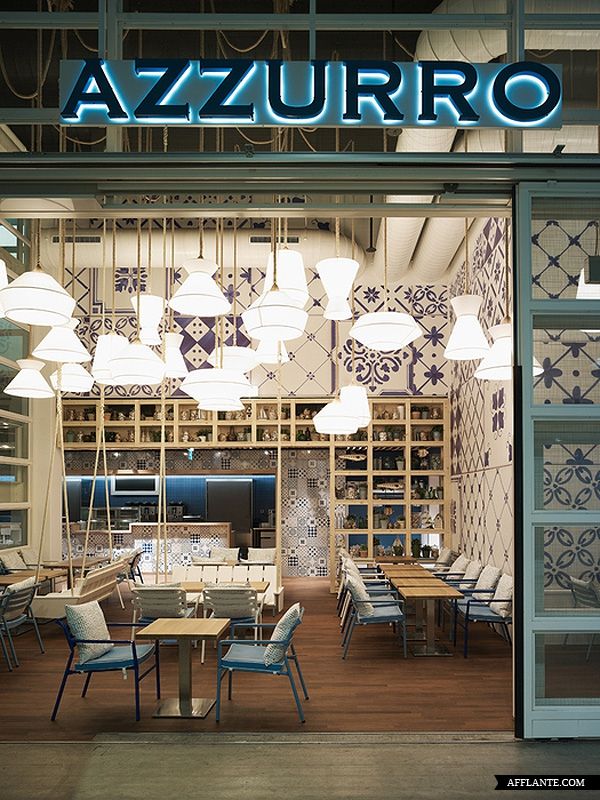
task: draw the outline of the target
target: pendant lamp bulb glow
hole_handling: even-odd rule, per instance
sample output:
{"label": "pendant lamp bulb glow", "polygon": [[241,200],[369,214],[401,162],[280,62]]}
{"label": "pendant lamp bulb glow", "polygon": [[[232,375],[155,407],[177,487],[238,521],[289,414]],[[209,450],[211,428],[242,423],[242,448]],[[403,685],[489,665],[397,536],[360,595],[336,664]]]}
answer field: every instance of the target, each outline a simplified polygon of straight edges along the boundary
{"label": "pendant lamp bulb glow", "polygon": [[54,393],[47,381],[41,373],[44,366],[44,362],[32,358],[16,360],[20,370],[5,388],[4,391],[7,395],[32,399],[43,399],[53,397]]}
{"label": "pendant lamp bulb glow", "polygon": [[478,314],[482,301],[480,296],[469,294],[465,294],[456,297],[450,301],[456,316],[455,323],[444,352],[445,358],[449,360],[472,360],[484,358],[490,350],[489,345],[478,318]]}

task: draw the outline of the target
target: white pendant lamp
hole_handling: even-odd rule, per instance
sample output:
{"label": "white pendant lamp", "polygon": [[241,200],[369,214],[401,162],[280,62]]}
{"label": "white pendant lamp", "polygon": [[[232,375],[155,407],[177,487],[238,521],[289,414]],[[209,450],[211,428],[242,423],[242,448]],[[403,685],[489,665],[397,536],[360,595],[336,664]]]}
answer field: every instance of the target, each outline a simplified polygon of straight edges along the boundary
{"label": "white pendant lamp", "polygon": [[139,295],[139,310],[138,308],[138,296],[131,297],[131,303],[136,314],[139,318],[140,322],[140,341],[144,344],[151,346],[160,344],[161,340],[159,329],[163,316],[166,303],[163,297],[157,295],[145,294]]}
{"label": "white pendant lamp", "polygon": [[188,374],[188,370],[180,348],[183,341],[183,335],[176,333],[165,333],[165,377],[170,378],[183,378]]}
{"label": "white pendant lamp", "polygon": [[444,352],[445,358],[449,360],[471,360],[480,359],[486,356],[490,349],[489,345],[478,318],[478,314],[482,301],[480,296],[469,294],[464,294],[452,299],[451,303],[456,316],[456,320]]}
{"label": "white pendant lamp", "polygon": [[338,320],[343,320],[352,318],[352,313],[348,298],[360,264],[352,258],[334,257],[321,260],[317,263],[316,268],[328,298],[328,302],[324,314],[325,319]]}
{"label": "white pendant lamp", "polygon": [[41,371],[45,365],[42,361],[30,358],[26,359],[17,360],[19,371],[9,384],[5,387],[4,392],[9,395],[14,396],[33,399],[41,399],[53,397],[54,393],[50,386],[41,373]]}
{"label": "white pendant lamp", "polygon": [[244,374],[236,370],[215,367],[208,369],[199,369],[189,372],[182,382],[180,388],[187,394],[197,401],[199,408],[206,410],[240,410],[243,406],[240,399],[250,388],[250,383]]}
{"label": "white pendant lamp", "polygon": [[340,399],[345,408],[353,415],[357,423],[358,428],[366,427],[371,422],[371,413],[366,388],[355,383],[352,383],[341,388],[340,393]]}
{"label": "white pendant lamp", "polygon": [[298,338],[303,334],[308,318],[308,313],[296,306],[287,294],[278,288],[276,284],[267,293],[259,298],[241,314],[242,319],[249,336],[260,341],[265,339],[272,340],[288,341]]}
{"label": "white pendant lamp", "polygon": [[265,365],[282,365],[289,362],[290,360],[285,343],[279,340],[274,340],[264,339],[258,343],[255,351],[258,359],[258,363]]}
{"label": "white pendant lamp", "polygon": [[381,352],[389,352],[401,349],[417,339],[423,334],[422,329],[410,315],[403,312],[395,312],[383,311],[381,312],[370,312],[359,317],[350,330],[349,335],[368,348]]}
{"label": "white pendant lamp", "polygon": [[[277,283],[280,289],[285,292],[293,304],[302,309],[306,306],[309,296],[305,270],[302,256],[300,252],[286,248],[277,249],[276,257],[277,269]],[[274,285],[274,257],[271,251],[268,260],[263,295]]]}
{"label": "white pendant lamp", "polygon": [[513,357],[512,326],[508,321],[488,329],[494,343],[478,366],[473,376],[480,380],[489,380],[508,381],[512,380],[513,370]]}
{"label": "white pendant lamp", "polygon": [[65,363],[60,369],[53,372],[50,377],[50,382],[54,390],[63,392],[78,393],[87,393],[91,390],[94,383],[94,378],[81,364],[75,363]]}
{"label": "white pendant lamp", "polygon": [[10,320],[16,323],[39,326],[55,326],[62,325],[68,322],[75,307],[75,301],[55,279],[43,271],[38,264],[34,270],[24,273],[0,290],[0,302],[4,310],[4,315]]}
{"label": "white pendant lamp", "polygon": [[337,435],[349,435],[355,433],[358,429],[358,422],[353,412],[339,399],[334,399],[326,405],[317,413],[313,419],[314,426],[318,433]]}
{"label": "white pendant lamp", "polygon": [[138,339],[110,358],[108,365],[112,375],[113,385],[128,387],[129,386],[146,385],[153,386],[161,384],[165,374],[165,364],[153,350]]}
{"label": "white pendant lamp", "polygon": [[109,361],[128,346],[129,342],[126,337],[113,333],[109,333],[98,336],[91,369],[92,376],[99,385],[114,385],[112,374],[109,365]]}
{"label": "white pendant lamp", "polygon": [[231,305],[215,281],[212,277],[219,267],[215,262],[199,257],[184,262],[182,266],[189,275],[169,300],[169,306],[178,313],[184,316],[201,317],[210,317],[222,315],[229,312]]}
{"label": "white pendant lamp", "polygon": [[59,363],[84,363],[93,359],[74,332],[80,321],[71,318],[65,325],[54,326],[34,349],[31,355],[46,361],[53,361]]}
{"label": "white pendant lamp", "polygon": [[212,367],[222,366],[223,368],[245,373],[249,372],[257,366],[259,362],[257,355],[257,351],[250,347],[245,347],[234,345],[215,348],[208,358],[208,362]]}

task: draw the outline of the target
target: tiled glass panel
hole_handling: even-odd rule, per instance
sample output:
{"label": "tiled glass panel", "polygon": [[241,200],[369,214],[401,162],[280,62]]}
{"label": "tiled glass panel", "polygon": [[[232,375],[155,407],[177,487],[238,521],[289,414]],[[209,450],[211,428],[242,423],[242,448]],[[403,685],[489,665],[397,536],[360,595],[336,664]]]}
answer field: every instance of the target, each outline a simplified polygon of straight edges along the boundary
{"label": "tiled glass panel", "polygon": [[556,526],[540,526],[535,529],[536,612],[540,614],[550,613],[554,616],[558,614],[600,614],[600,525],[580,526],[558,525]]}
{"label": "tiled glass panel", "polygon": [[535,635],[535,700],[538,705],[592,705],[600,704],[600,683],[598,676],[600,669],[600,630],[596,632],[571,633],[565,632],[539,634]]}

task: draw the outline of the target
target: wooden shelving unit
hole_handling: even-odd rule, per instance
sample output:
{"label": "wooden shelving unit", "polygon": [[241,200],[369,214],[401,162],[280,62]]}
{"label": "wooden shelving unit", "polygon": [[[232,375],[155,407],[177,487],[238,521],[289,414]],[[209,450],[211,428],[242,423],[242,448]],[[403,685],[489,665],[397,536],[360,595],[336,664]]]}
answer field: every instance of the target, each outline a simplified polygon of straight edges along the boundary
{"label": "wooden shelving unit", "polygon": [[[342,543],[357,557],[402,555],[422,557],[435,556],[435,550],[450,543],[450,455],[448,401],[444,398],[372,398],[372,423],[348,438],[316,434],[312,418],[330,398],[277,399],[265,398],[247,400],[241,412],[202,412],[190,399],[170,400],[165,405],[165,448],[246,448],[251,447],[328,448],[330,461],[330,537],[331,575],[335,574],[336,551]],[[161,406],[159,400],[106,400],[104,422],[108,449],[149,449],[161,447]],[[64,400],[64,433],[66,449],[92,449],[100,436],[100,401],[88,400]]]}

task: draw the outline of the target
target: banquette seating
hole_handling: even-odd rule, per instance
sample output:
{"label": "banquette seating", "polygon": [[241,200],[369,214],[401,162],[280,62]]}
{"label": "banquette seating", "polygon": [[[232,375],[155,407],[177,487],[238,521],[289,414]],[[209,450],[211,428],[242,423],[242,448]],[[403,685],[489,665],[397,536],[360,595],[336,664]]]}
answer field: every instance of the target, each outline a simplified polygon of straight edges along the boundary
{"label": "banquette seating", "polygon": [[177,582],[199,582],[218,585],[235,583],[242,584],[253,581],[268,581],[269,585],[264,598],[264,605],[272,608],[274,614],[283,611],[284,595],[284,587],[279,583],[276,565],[264,564],[195,564],[188,566],[174,565],[172,572],[172,581]]}

